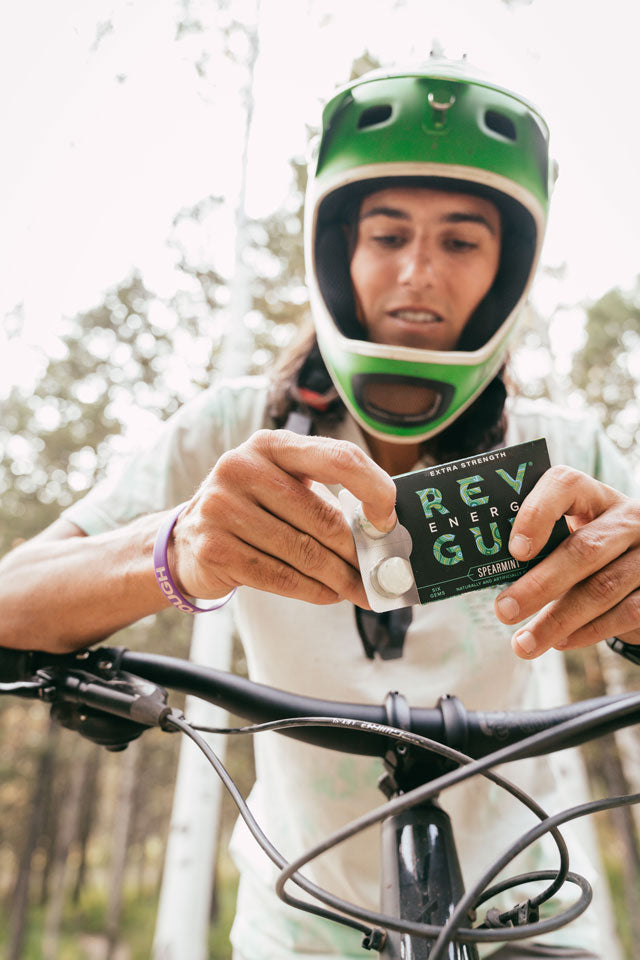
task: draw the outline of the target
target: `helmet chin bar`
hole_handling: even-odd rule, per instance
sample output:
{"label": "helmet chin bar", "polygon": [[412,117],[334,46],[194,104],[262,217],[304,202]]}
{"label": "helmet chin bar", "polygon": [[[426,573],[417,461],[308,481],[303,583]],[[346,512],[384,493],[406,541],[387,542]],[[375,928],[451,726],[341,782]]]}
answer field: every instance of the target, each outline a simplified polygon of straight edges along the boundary
{"label": "helmet chin bar", "polygon": [[[419,444],[443,432],[475,401],[497,374],[504,361],[513,325],[511,321],[499,347],[488,350],[485,358],[475,357],[476,363],[439,362],[432,357],[417,366],[424,368],[424,375],[418,372],[415,360],[411,363],[400,363],[395,359],[396,370],[389,372],[380,368],[380,359],[367,358],[359,354],[352,354],[357,366],[350,370],[344,364],[340,369],[334,366],[329,355],[324,356],[325,362],[340,395],[348,410],[365,432],[389,443]],[[381,363],[394,363],[390,358]]]}
{"label": "helmet chin bar", "polygon": [[380,423],[396,427],[404,427],[425,426],[441,417],[449,407],[454,393],[453,387],[445,382],[398,374],[360,373],[352,376],[352,388],[356,402],[363,412]]}
{"label": "helmet chin bar", "polygon": [[364,431],[382,440],[404,444],[418,444],[442,432],[460,416],[477,398],[494,378],[503,364],[517,317],[516,311],[504,322],[492,340],[479,350],[472,352],[423,350],[357,341],[349,341],[336,331],[331,317],[320,300],[312,295],[312,307],[318,333],[318,345],[327,370],[345,406]]}
{"label": "helmet chin bar", "polygon": [[[346,403],[349,411],[365,433],[389,443],[401,445],[418,445],[438,435],[454,422],[460,415],[477,397],[473,396],[468,403],[454,410],[449,408],[448,415],[436,419],[432,413],[429,421],[422,420],[408,424],[406,418],[401,422],[399,418],[392,419],[388,414],[384,422],[378,411],[375,417],[376,422],[371,422],[374,418],[372,414],[364,415],[364,411],[352,403]],[[401,430],[410,430],[413,426],[416,432],[397,432]],[[446,405],[438,403],[439,409],[446,409]]]}

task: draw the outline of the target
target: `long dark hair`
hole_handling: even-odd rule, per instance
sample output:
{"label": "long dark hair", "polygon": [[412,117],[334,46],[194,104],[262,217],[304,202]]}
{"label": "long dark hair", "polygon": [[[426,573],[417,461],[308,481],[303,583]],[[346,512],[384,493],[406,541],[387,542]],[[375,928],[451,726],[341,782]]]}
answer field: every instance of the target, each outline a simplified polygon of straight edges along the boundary
{"label": "long dark hair", "polygon": [[[268,406],[268,413],[276,427],[284,427],[291,412],[296,409],[311,414],[316,435],[342,421],[347,414],[347,409],[339,397],[333,395],[331,380],[319,351],[313,325],[309,319],[304,325],[296,339],[283,353],[272,374]],[[423,443],[422,450],[438,463],[486,451],[503,444],[507,425],[505,402],[507,394],[506,364],[472,404],[446,429]],[[316,394],[331,397],[326,410],[312,409],[301,397],[300,386],[309,386]]]}

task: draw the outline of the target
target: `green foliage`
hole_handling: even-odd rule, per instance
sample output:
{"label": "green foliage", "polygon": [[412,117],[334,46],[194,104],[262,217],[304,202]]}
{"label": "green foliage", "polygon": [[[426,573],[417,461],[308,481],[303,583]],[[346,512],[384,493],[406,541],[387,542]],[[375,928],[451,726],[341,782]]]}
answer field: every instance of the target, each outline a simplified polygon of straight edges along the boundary
{"label": "green foliage", "polygon": [[640,275],[630,291],[615,288],[609,291],[596,302],[586,307],[585,343],[574,357],[571,379],[584,396],[586,404],[597,411],[610,436],[624,450],[632,451],[640,436],[640,388],[638,384],[640,369]]}
{"label": "green foliage", "polygon": [[[105,956],[106,939],[103,934],[107,907],[105,893],[96,888],[85,895],[81,906],[74,908],[71,903],[67,903],[63,919],[59,946],[57,954],[58,960],[92,960],[95,956]],[[149,960],[154,931],[157,900],[155,893],[140,894],[138,890],[130,890],[125,896],[122,920],[120,942],[126,944],[128,960]],[[30,912],[26,942],[23,952],[24,960],[41,960],[45,908],[39,905]],[[0,934],[0,946],[5,946],[6,928],[4,924]]]}
{"label": "green foliage", "polygon": [[[57,960],[90,960],[97,956],[104,956],[106,941],[104,935],[107,907],[105,891],[95,887],[84,892],[80,905],[74,906],[69,900],[65,908]],[[140,892],[137,888],[131,888],[125,893],[119,940],[126,947],[128,960],[148,960],[154,935],[157,905],[157,891]],[[211,960],[229,960],[231,953],[229,934],[234,915],[237,881],[233,866],[224,857],[218,875],[215,915],[211,923],[208,955]],[[42,938],[44,923],[44,907],[38,905],[30,913],[26,942],[23,953],[24,960],[42,960]],[[4,923],[0,928],[0,948],[5,948],[7,928]]]}
{"label": "green foliage", "polygon": [[289,343],[308,311],[308,297],[305,281],[303,234],[304,200],[307,176],[306,162],[298,158],[291,161],[292,186],[284,208],[261,220],[253,221],[249,226],[249,233],[252,243],[245,255],[252,269],[253,278],[251,288],[253,311],[248,319],[254,336],[255,346],[249,366],[251,372],[263,372],[272,364],[282,348]]}
{"label": "green foliage", "polygon": [[[194,295],[179,291],[170,304],[164,304],[146,288],[140,276],[135,274],[107,294],[99,306],[67,320],[59,342],[59,355],[49,359],[45,372],[33,391],[15,388],[0,405],[0,491],[3,519],[0,535],[0,553],[4,553],[17,539],[30,537],[52,521],[62,509],[88,490],[102,475],[115,450],[114,439],[121,435],[134,407],[152,421],[171,414],[193,388],[194,381],[205,381],[211,368],[211,340],[200,339],[202,352],[187,371],[176,357],[176,346],[187,337],[197,340],[204,317],[194,309]],[[217,289],[218,277],[210,271],[200,297],[210,313],[214,303],[213,288]]]}
{"label": "green foliage", "polygon": [[211,960],[229,960],[232,954],[229,938],[234,916],[237,893],[238,879],[235,867],[227,854],[223,850],[219,859],[217,871],[215,888],[216,892],[214,914],[210,928],[208,956]]}
{"label": "green foliage", "polygon": [[[623,872],[621,853],[623,857],[626,851],[619,849],[615,835],[611,830],[601,829],[600,834],[600,848],[602,852],[604,866],[609,880],[611,895],[615,910],[617,931],[622,946],[624,957],[630,960],[636,960],[637,954],[637,941],[635,940],[631,917],[624,908],[626,904],[628,891],[624,888],[628,882]],[[640,890],[640,875],[636,876],[636,889]]]}
{"label": "green foliage", "polygon": [[[247,227],[248,244],[241,254],[248,271],[250,310],[243,320],[250,333],[250,344],[246,359],[246,372],[253,374],[266,372],[283,349],[289,343],[308,312],[308,295],[305,283],[303,225],[307,170],[306,162],[300,157],[291,160],[291,186],[283,206],[267,217],[250,221]],[[206,322],[207,311],[211,315],[226,305],[230,292],[210,265],[211,247],[210,237],[221,233],[224,212],[220,198],[210,195],[179,212],[174,219],[171,243],[178,253],[178,268],[189,281],[189,286],[173,299],[172,304],[178,317],[189,317],[194,324]],[[214,328],[212,332],[214,349],[221,345]]]}

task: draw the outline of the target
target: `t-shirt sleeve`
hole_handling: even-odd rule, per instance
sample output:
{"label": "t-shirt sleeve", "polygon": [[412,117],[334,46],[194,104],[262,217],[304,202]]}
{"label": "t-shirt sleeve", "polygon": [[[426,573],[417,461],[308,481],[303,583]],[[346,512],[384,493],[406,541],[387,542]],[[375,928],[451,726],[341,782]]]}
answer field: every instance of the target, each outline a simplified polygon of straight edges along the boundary
{"label": "t-shirt sleeve", "polygon": [[87,496],[66,510],[62,515],[90,536],[115,529],[139,516],[165,509],[191,498],[221,455],[241,443],[257,430],[266,425],[266,381],[248,379],[224,382],[205,391],[183,407],[165,423],[151,443],[113,467],[108,474]]}

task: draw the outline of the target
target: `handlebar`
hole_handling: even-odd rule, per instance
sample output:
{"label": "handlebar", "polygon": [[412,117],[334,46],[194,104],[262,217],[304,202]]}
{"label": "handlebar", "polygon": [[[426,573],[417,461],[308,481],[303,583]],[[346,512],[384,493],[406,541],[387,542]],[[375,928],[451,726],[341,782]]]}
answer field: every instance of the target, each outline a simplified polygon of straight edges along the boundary
{"label": "handlebar", "polygon": [[[636,694],[600,697],[551,709],[519,712],[467,711],[456,698],[444,697],[433,708],[411,707],[404,716],[394,709],[393,696],[381,705],[328,701],[272,688],[229,673],[168,656],[137,652],[121,648],[104,647],[67,655],[0,649],[0,690],[23,696],[38,696],[46,700],[80,703],[145,726],[163,725],[169,711],[165,697],[159,696],[140,680],[202,698],[252,722],[259,723],[298,717],[322,717],[400,727],[456,748],[477,759],[596,710],[600,718],[591,726],[582,723],[578,730],[570,730],[551,747],[547,741],[539,745],[531,742],[518,757],[533,756],[579,744],[593,737],[592,727],[597,724],[597,736],[640,721],[640,708]],[[285,730],[284,734],[311,744],[358,755],[385,756],[391,741],[382,733],[368,733],[337,726],[307,726]],[[614,708],[615,716],[607,717],[608,706]],[[25,690],[6,689],[22,685]]]}

